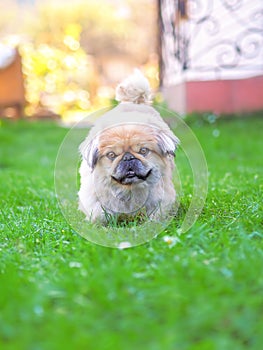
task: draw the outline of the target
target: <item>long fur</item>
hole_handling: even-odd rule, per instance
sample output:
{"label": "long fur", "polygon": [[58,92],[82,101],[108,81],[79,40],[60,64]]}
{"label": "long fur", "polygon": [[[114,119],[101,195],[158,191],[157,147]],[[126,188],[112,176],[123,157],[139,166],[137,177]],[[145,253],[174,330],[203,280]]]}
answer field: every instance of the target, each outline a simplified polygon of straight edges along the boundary
{"label": "long fur", "polygon": [[[134,77],[128,79],[118,86],[117,95],[122,102],[116,107],[99,118],[80,147],[82,159],[80,170],[81,183],[79,193],[79,209],[85,213],[87,219],[93,221],[105,221],[107,214],[125,214],[132,216],[139,212],[144,210],[149,218],[159,218],[169,211],[175,200],[176,195],[172,179],[172,174],[174,167],[174,155],[179,142],[178,138],[174,135],[155,109],[145,104],[148,100],[150,91],[146,79],[137,72]],[[145,169],[152,169],[148,178],[144,181],[129,185],[124,185],[115,181],[112,176],[126,151],[132,153]],[[150,154],[144,157],[138,153],[139,144],[147,145],[150,150]],[[109,150],[117,150],[118,157],[111,162],[107,159],[106,155]],[[142,99],[144,104],[139,104]]]}

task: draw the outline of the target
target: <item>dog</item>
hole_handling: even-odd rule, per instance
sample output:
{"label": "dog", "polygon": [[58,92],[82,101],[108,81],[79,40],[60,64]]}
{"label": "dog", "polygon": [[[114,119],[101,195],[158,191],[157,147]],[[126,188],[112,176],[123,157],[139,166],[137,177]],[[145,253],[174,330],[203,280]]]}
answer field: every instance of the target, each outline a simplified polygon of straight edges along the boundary
{"label": "dog", "polygon": [[168,214],[176,200],[176,194],[172,179],[175,152],[178,146],[179,141],[155,109],[149,105],[151,93],[149,83],[140,71],[136,70],[133,74],[117,86],[115,99],[120,102],[118,106],[107,112],[97,120],[84,141],[80,145],[81,160],[80,171],[80,188],[78,194],[79,208],[85,215],[87,220],[94,222],[98,221],[104,223],[112,216],[132,219],[140,214],[147,218],[159,220]]}

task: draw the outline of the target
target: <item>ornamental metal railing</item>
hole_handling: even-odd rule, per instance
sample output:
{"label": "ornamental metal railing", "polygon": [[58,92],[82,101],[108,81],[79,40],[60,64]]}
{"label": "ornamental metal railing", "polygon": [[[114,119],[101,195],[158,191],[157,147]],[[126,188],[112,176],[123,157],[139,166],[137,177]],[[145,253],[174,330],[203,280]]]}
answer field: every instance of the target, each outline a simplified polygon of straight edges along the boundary
{"label": "ornamental metal railing", "polygon": [[198,79],[228,78],[242,76],[263,74],[263,0],[258,0],[158,0],[159,10],[160,54],[160,72],[161,84],[173,81],[181,77],[188,77],[188,79]]}

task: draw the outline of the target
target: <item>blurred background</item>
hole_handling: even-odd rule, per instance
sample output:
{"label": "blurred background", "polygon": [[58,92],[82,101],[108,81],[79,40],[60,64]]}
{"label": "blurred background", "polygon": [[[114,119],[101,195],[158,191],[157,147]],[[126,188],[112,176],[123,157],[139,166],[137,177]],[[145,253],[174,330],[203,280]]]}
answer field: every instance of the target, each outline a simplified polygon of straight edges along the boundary
{"label": "blurred background", "polygon": [[215,114],[231,114],[263,110],[263,0],[240,1],[236,0],[146,0],[137,1],[127,0],[77,0],[70,2],[59,0],[7,0],[0,3],[0,108],[2,117],[11,118],[53,118],[67,121],[78,120],[95,110],[113,103],[115,85],[132,72],[134,67],[139,67],[148,78],[155,93],[155,103],[162,103],[182,114],[197,112],[211,112]]}

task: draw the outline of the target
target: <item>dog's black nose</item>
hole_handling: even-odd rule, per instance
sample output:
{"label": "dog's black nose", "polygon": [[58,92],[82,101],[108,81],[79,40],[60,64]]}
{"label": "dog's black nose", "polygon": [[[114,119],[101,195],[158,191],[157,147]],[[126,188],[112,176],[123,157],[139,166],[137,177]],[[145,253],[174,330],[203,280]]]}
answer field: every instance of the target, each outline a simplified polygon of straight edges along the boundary
{"label": "dog's black nose", "polygon": [[125,161],[129,161],[133,159],[135,159],[134,155],[130,154],[132,153],[126,152],[123,157],[122,160]]}

